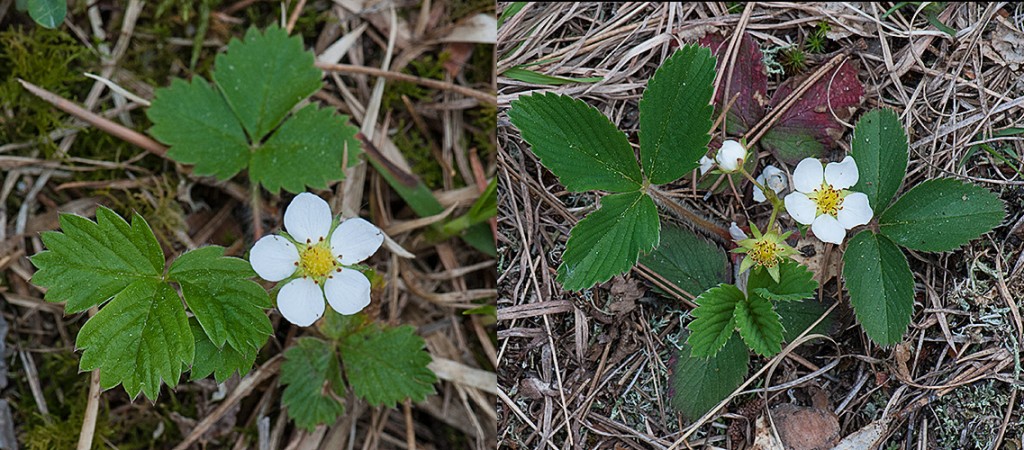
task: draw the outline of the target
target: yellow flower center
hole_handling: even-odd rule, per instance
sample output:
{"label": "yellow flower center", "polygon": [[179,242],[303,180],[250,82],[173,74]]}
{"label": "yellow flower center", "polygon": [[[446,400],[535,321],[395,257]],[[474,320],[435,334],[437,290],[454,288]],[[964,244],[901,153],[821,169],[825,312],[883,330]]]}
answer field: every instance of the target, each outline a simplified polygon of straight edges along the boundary
{"label": "yellow flower center", "polygon": [[843,196],[841,191],[834,189],[829,185],[823,183],[820,189],[817,189],[811,194],[807,196],[817,204],[817,215],[825,214],[833,216],[837,215],[838,211],[842,209]]}
{"label": "yellow flower center", "polygon": [[305,274],[314,278],[324,278],[336,268],[338,264],[329,247],[322,242],[309,246],[300,252],[300,258],[299,265]]}
{"label": "yellow flower center", "polygon": [[751,259],[757,264],[767,268],[774,267],[778,261],[778,255],[781,249],[776,243],[768,239],[763,238],[755,242],[748,253]]}

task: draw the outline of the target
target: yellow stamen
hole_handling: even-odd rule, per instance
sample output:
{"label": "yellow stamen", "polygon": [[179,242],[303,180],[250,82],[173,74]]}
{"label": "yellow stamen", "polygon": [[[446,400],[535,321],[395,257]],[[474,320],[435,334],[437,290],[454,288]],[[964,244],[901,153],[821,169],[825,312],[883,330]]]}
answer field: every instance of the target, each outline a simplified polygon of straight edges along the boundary
{"label": "yellow stamen", "polygon": [[768,268],[773,267],[778,263],[779,255],[781,249],[778,244],[771,240],[763,238],[754,243],[748,254],[756,264]]}
{"label": "yellow stamen", "polygon": [[817,204],[817,215],[824,214],[836,216],[838,211],[842,209],[843,196],[840,190],[833,189],[830,185],[823,183],[821,187],[807,196]]}
{"label": "yellow stamen", "polygon": [[337,262],[328,247],[324,245],[312,245],[301,251],[300,256],[300,266],[306,275],[316,278],[321,278],[326,276],[337,267]]}

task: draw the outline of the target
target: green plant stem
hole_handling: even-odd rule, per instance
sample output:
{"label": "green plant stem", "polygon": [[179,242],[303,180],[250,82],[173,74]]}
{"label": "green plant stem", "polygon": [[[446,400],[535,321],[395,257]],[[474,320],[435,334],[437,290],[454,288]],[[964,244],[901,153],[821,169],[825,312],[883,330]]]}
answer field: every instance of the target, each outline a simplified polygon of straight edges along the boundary
{"label": "green plant stem", "polygon": [[773,201],[773,207],[772,211],[766,231],[774,231],[775,220],[776,220],[779,209]]}
{"label": "green plant stem", "polygon": [[768,189],[749,174],[744,168],[740,167],[740,173],[744,176],[762,191],[766,197],[771,202],[773,209],[767,226],[765,229],[766,231],[774,229],[775,221],[777,217],[779,210],[785,206],[772,189]]}

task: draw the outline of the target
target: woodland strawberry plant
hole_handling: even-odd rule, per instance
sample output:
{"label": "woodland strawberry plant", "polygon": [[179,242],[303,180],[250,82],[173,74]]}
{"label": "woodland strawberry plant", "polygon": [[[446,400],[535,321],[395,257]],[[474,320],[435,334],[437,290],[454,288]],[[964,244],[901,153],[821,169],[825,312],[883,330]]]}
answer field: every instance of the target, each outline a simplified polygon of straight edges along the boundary
{"label": "woodland strawberry plant", "polygon": [[[507,115],[542,163],[571,192],[605,191],[599,206],[571,230],[556,277],[566,290],[583,291],[631,269],[639,261],[669,282],[667,289],[696,297],[688,334],[674,363],[670,389],[675,408],[694,420],[731,393],[747,375],[750,350],[766,358],[780,353],[783,343],[794,339],[821,316],[825,308],[813,298],[820,287],[809,269],[790,258],[796,253],[787,240],[798,233],[812,235],[843,253],[842,276],[858,320],[866,335],[879,346],[900,343],[913,315],[914,279],[902,249],[936,252],[953,250],[991,230],[1003,220],[1003,203],[988,190],[950,178],[931,179],[910,188],[894,202],[907,174],[908,142],[896,112],[885,109],[869,110],[856,122],[850,153],[827,163],[843,130],[828,108],[849,119],[860,103],[863,92],[852,64],[842,63],[809,87],[758,141],[782,163],[797,164],[789,181],[782,170],[770,165],[756,178],[752,151],[743,136],[764,118],[767,110],[784,104],[799,80],[787,80],[769,100],[760,51],[749,35],[742,36],[730,86],[722,86],[711,104],[717,54],[726,42],[713,34],[701,41],[708,48],[687,44],[666,59],[650,80],[640,102],[639,149],[600,112],[582,101],[550,93],[524,96],[512,102]],[[767,223],[749,224],[749,234],[733,224],[729,246],[741,258],[733,280],[726,252],[716,245],[660,218],[655,198],[663,205],[672,200],[659,194],[657,186],[677,182],[699,168],[702,176],[731,177],[734,184],[751,183],[756,197],[772,209]],[[713,111],[723,112],[729,103],[723,135],[711,141]]]}
{"label": "woodland strawberry plant", "polygon": [[[110,209],[99,207],[95,221],[73,214],[60,214],[61,231],[46,231],[41,237],[46,249],[30,258],[37,269],[31,282],[46,289],[45,300],[64,303],[68,315],[97,308],[76,337],[76,348],[82,351],[81,371],[99,370],[103,390],[121,385],[133,400],[140,394],[155,402],[164,384],[174,389],[184,371],[194,380],[213,376],[219,384],[233,374],[248,375],[273,330],[266,311],[275,306],[287,320],[304,327],[318,322],[322,337],[303,337],[285,351],[281,368],[282,402],[297,425],[308,429],[334,420],[344,409],[343,397],[347,388],[373,406],[392,406],[406,399],[421,400],[433,392],[434,374],[427,366],[432,361],[414,327],[379,325],[360,311],[370,303],[371,282],[383,283],[372,267],[360,263],[376,252],[384,240],[383,232],[364,218],[337,218],[323,199],[305,191],[306,187],[323,188],[342,177],[344,167],[357,161],[361,145],[348,118],[314,104],[297,107],[320,87],[320,72],[300,40],[273,26],[265,31],[250,29],[243,40],[231,40],[227,52],[218,56],[211,83],[197,75],[190,81],[175,79],[168,88],[159,89],[147,113],[154,124],[149,132],[169,146],[168,156],[183,164],[193,164],[194,173],[228,179],[246,170],[251,184],[278,193],[281,189],[298,194],[284,213],[285,232],[259,237],[247,260],[225,255],[225,248],[208,245],[168,258],[145,219],[136,212],[129,222]],[[484,222],[495,201],[483,198],[459,230]],[[279,284],[269,291],[252,279],[257,276]],[[325,300],[333,308],[325,320]]]}

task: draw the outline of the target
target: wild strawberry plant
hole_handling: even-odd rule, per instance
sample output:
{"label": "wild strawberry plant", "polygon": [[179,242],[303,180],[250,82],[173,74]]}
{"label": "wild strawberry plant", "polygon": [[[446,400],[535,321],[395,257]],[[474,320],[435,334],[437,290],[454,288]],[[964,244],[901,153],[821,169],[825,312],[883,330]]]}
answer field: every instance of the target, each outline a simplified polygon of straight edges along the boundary
{"label": "wild strawberry plant", "polygon": [[[75,347],[82,350],[81,370],[99,370],[102,389],[121,385],[134,400],[140,393],[155,402],[163,385],[177,386],[182,372],[190,371],[192,380],[213,376],[220,383],[235,373],[247,375],[274,330],[265,311],[275,305],[286,320],[303,327],[320,321],[323,338],[303,337],[284,352],[285,360],[281,367],[282,402],[298,425],[307,428],[332,421],[342,412],[347,388],[370,404],[392,406],[408,398],[419,401],[433,392],[434,374],[427,366],[431,360],[414,328],[383,326],[360,312],[371,302],[372,281],[383,282],[371,267],[361,264],[382,246],[383,232],[362,218],[338,219],[322,198],[304,191],[307,186],[324,188],[343,177],[343,166],[354,161],[361,147],[347,118],[313,104],[294,109],[320,87],[320,74],[300,40],[273,26],[264,33],[251,28],[243,41],[232,40],[226,53],[217,57],[212,84],[196,75],[191,82],[175,79],[169,88],[159,89],[147,113],[154,124],[150,133],[171,146],[167,155],[181,163],[194,164],[194,173],[228,179],[247,168],[250,181],[272,191],[300,192],[284,212],[285,232],[261,237],[250,251],[249,261],[224,255],[223,247],[207,246],[185,252],[169,260],[143,217],[135,213],[130,223],[113,211],[100,206],[95,221],[73,214],[60,215],[61,230],[41,234],[46,249],[30,258],[37,270],[31,282],[46,289],[45,300],[64,303],[68,315],[98,308],[78,334]],[[496,203],[486,198],[476,205],[459,229],[479,224]],[[280,284],[268,291],[252,279],[256,276]],[[327,303],[333,309],[323,321]]]}
{"label": "wild strawberry plant", "polygon": [[[900,246],[917,251],[950,251],[993,229],[1004,217],[1002,201],[986,189],[948,178],[924,181],[893,202],[906,176],[909,143],[895,112],[879,108],[862,115],[855,128],[851,154],[823,164],[821,160],[842,136],[842,126],[827,112],[830,104],[848,118],[859,105],[863,90],[850,63],[839,64],[827,83],[814,83],[760,140],[783,163],[797,163],[790,184],[783,170],[769,165],[755,179],[746,141],[723,138],[709,157],[712,83],[715,77],[715,58],[707,48],[686,45],[665,60],[649,82],[640,102],[639,158],[627,137],[597,110],[580,101],[553,94],[536,94],[513,100],[508,116],[543,164],[572,192],[606,191],[599,208],[580,221],[570,233],[556,278],[568,290],[586,290],[632,268],[638,260],[670,283],[665,289],[696,295],[688,336],[674,362],[670,389],[674,405],[688,417],[697,418],[733,391],[746,376],[750,350],[767,358],[781,352],[782,343],[796,337],[820,317],[825,308],[812,298],[819,287],[812,271],[790,258],[797,252],[786,242],[799,229],[843,251],[843,278],[858,319],[869,339],[884,347],[900,342],[913,315],[914,279]],[[730,229],[735,253],[741,254],[736,279],[730,282],[729,262],[720,248],[684,229],[662,223],[650,194],[656,185],[671,183],[697,169],[752,184],[757,201],[767,201],[772,211],[766,224],[750,224],[750,236],[734,224]],[[726,118],[728,136],[744,134],[764,117],[767,106],[779,106],[793,91],[795,80],[785,81],[769,101],[759,49],[749,36],[743,36],[730,89],[721,88],[715,101],[720,109],[727,99],[736,98]],[[702,41],[717,52],[723,41],[713,36]]]}

